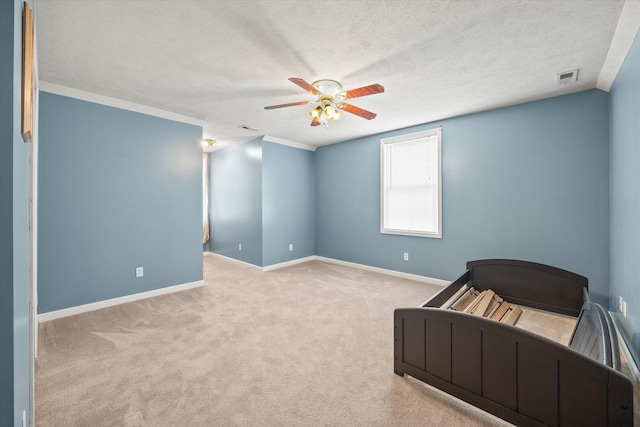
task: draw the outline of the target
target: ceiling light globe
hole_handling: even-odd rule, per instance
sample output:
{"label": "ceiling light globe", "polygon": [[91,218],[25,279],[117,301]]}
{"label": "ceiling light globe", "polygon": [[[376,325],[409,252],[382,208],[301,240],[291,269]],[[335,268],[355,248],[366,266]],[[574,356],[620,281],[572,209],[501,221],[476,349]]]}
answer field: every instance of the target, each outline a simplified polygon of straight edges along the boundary
{"label": "ceiling light globe", "polygon": [[309,115],[315,120],[318,120],[322,111],[322,107],[318,107],[309,111]]}
{"label": "ceiling light globe", "polygon": [[324,112],[327,117],[328,118],[332,119],[334,116],[336,112],[336,111],[331,105],[327,105],[324,109]]}

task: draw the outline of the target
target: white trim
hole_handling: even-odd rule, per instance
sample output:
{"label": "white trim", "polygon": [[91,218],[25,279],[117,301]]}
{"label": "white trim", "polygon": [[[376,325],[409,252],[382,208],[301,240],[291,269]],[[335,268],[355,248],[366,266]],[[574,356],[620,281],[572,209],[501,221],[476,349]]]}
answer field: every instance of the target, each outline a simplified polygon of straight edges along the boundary
{"label": "white trim", "polygon": [[[34,44],[33,42],[34,77],[33,136],[30,149],[31,155],[30,171],[31,175],[30,214],[30,251],[30,284],[29,325],[31,342],[30,347],[30,377],[29,381],[30,393],[30,405],[29,416],[31,425],[36,426],[35,401],[35,363],[38,356],[39,346],[39,331],[37,314],[38,300],[37,292],[38,287],[38,174],[39,108],[39,92],[38,77],[39,73],[38,56],[38,31],[37,24],[34,18],[33,26]],[[34,17],[38,12],[34,6]],[[23,421],[27,412],[23,411]]]}
{"label": "white trim", "polygon": [[315,256],[316,260],[338,265],[351,267],[373,272],[411,280],[433,284],[439,286],[446,286],[450,284],[450,281],[414,274],[381,268],[345,261],[319,256]]}
{"label": "white trim", "polygon": [[203,286],[205,281],[203,280],[166,287],[144,292],[124,296],[82,305],[54,311],[38,314],[38,320],[39,323],[87,312],[135,301],[186,290]]}
{"label": "white trim", "polygon": [[203,127],[205,122],[201,120],[185,116],[175,113],[123,100],[68,87],[43,81],[39,81],[39,90],[46,92],[90,102],[113,107],[140,113],[166,119]]}
{"label": "white trim", "polygon": [[203,256],[213,256],[237,264],[262,272],[266,272],[311,261],[313,261],[316,259],[315,255],[296,259],[276,264],[274,264],[262,267],[249,263],[219,254],[212,252],[203,252]]}
{"label": "white trim", "polygon": [[448,286],[451,282],[446,280],[392,270],[376,267],[335,259],[314,255],[285,262],[262,267],[212,252],[203,252],[203,256],[213,256],[260,271],[266,272],[290,266],[312,261],[319,261],[373,272],[420,282],[428,283],[440,286]]}
{"label": "white trim", "polygon": [[243,261],[239,260],[216,253],[212,252],[204,252],[205,257],[206,256],[213,256],[219,258],[224,259],[230,262],[247,267],[260,271],[262,270],[262,267]]}
{"label": "white trim", "polygon": [[316,260],[316,255],[296,259],[289,261],[262,267],[262,272],[266,272],[283,268]]}
{"label": "white trim", "polygon": [[[442,211],[442,175],[442,127],[428,129],[428,130],[394,136],[392,137],[380,138],[380,233],[385,234],[409,236],[441,239],[443,226]],[[387,204],[386,199],[387,185],[386,181],[389,174],[387,171],[387,163],[391,169],[390,160],[390,153],[388,154],[387,148],[394,144],[423,140],[428,144],[431,137],[436,137],[438,186],[437,215],[437,231],[424,231],[405,229],[390,228],[385,226],[385,213]]]}
{"label": "white trim", "polygon": [[301,149],[311,151],[315,151],[318,147],[316,146],[300,143],[267,135],[263,135],[263,141],[270,142]]}
{"label": "white trim", "polygon": [[640,28],[640,2],[636,1],[627,0],[623,6],[610,47],[598,77],[596,87],[608,93],[616,77]]}

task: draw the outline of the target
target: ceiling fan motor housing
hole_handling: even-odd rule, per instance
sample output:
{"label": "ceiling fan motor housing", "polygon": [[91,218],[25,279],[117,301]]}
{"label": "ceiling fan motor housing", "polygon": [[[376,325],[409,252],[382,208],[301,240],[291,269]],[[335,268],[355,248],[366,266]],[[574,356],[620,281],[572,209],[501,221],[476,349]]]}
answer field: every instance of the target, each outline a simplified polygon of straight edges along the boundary
{"label": "ceiling fan motor housing", "polygon": [[334,80],[326,79],[322,79],[324,80],[319,80],[312,83],[313,88],[314,87],[326,97],[333,98],[337,96],[338,94],[343,93],[342,85],[338,82]]}

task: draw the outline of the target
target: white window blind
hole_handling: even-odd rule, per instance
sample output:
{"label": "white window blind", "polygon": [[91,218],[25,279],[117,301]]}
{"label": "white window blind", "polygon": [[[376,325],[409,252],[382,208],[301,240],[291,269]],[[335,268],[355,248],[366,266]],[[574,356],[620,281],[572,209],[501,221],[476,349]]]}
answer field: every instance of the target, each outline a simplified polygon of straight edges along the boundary
{"label": "white window blind", "polygon": [[441,227],[441,128],[427,131],[381,139],[381,233],[398,234],[438,238],[442,236]]}

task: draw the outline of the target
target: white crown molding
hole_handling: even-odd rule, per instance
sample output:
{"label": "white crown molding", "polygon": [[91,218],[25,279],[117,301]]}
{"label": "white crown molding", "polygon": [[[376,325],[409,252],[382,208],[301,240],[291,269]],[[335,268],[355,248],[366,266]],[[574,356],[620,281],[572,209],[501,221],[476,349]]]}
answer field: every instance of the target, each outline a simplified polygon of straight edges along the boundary
{"label": "white crown molding", "polygon": [[288,140],[267,135],[264,135],[263,140],[264,141],[270,142],[291,147],[311,151],[315,151],[319,147],[315,146],[296,142]]}
{"label": "white crown molding", "polygon": [[616,77],[640,28],[640,1],[627,0],[623,6],[619,20],[608,52],[598,78],[596,87],[604,91],[609,92]]}
{"label": "white crown molding", "polygon": [[157,296],[186,290],[203,286],[205,281],[203,280],[166,287],[144,292],[124,296],[96,302],[43,313],[38,315],[38,322],[40,323],[87,312],[135,301]]}
{"label": "white crown molding", "polygon": [[90,102],[117,108],[140,113],[165,119],[203,127],[205,122],[201,120],[185,116],[175,113],[131,102],[72,88],[43,81],[38,81],[38,90],[46,92]]}

